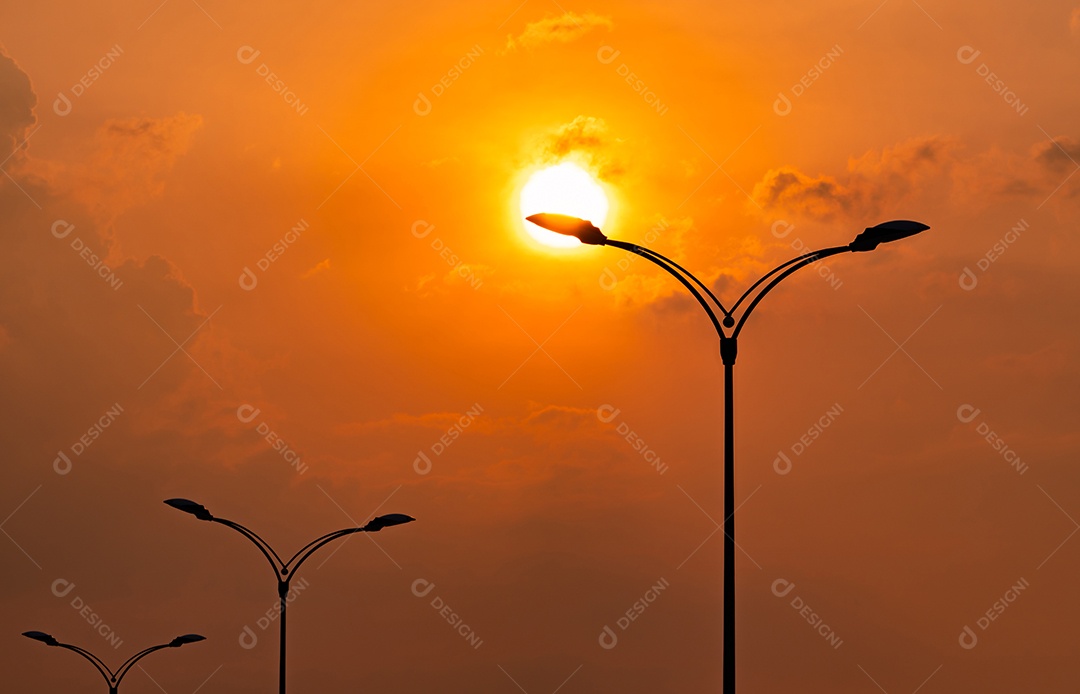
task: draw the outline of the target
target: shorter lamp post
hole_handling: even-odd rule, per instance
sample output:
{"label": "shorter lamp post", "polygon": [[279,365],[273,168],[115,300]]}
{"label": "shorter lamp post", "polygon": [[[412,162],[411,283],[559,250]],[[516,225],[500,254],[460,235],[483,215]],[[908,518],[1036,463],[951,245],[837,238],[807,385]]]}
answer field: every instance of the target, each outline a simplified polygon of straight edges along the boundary
{"label": "shorter lamp post", "polygon": [[132,656],[126,661],[114,672],[99,658],[81,647],[62,643],[49,634],[39,631],[23,631],[23,636],[43,643],[49,646],[61,647],[75,652],[90,661],[106,681],[109,688],[109,694],[117,694],[118,688],[122,679],[139,660],[156,651],[167,648],[176,648],[187,644],[205,640],[205,637],[197,634],[187,634],[176,637],[168,643],[149,647]]}
{"label": "shorter lamp post", "polygon": [[272,567],[277,583],[280,607],[279,668],[279,694],[286,694],[286,612],[291,580],[306,559],[323,546],[337,539],[359,532],[377,532],[383,528],[407,523],[417,520],[407,515],[394,513],[376,517],[361,527],[348,528],[328,533],[310,542],[299,550],[287,561],[283,561],[273,548],[254,532],[238,523],[214,516],[203,506],[191,500],[176,498],[163,501],[169,506],[192,515],[201,520],[213,522],[229,527],[243,535],[257,547]]}

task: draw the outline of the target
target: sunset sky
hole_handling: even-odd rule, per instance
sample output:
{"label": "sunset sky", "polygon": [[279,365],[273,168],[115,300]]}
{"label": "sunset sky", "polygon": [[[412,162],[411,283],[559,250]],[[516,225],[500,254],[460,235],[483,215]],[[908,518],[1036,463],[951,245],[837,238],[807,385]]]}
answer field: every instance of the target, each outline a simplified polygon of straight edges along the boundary
{"label": "sunset sky", "polygon": [[80,657],[19,636],[40,629],[118,665],[137,650],[194,631],[208,640],[148,657],[125,679],[121,692],[256,694],[277,687],[276,586],[258,552],[236,533],[169,509],[161,500],[184,496],[255,530],[286,555],[321,534],[394,511],[418,521],[333,545],[304,565],[289,613],[289,692],[649,694],[721,690],[723,372],[716,335],[694,300],[670,275],[614,247],[551,247],[525,229],[520,193],[536,172],[572,163],[607,200],[604,233],[671,256],[729,300],[774,266],[811,249],[845,244],[866,227],[891,219],[922,220],[932,230],[867,253],[842,255],[790,278],[761,304],[742,335],[735,375],[739,691],[831,693],[1075,692],[1079,675],[1080,387],[1076,223],[1080,215],[1080,5],[1071,2],[951,3],[929,0],[728,3],[519,0],[391,3],[188,0],[38,1],[0,5],[0,251],[8,263],[0,283],[0,442],[0,652],[6,692],[105,692],[103,682]]}

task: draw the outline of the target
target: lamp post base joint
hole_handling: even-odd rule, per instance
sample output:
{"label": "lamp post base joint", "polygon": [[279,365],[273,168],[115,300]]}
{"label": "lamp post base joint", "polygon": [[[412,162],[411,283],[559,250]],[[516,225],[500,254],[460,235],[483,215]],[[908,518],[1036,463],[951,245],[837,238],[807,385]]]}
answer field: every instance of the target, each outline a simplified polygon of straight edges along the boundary
{"label": "lamp post base joint", "polygon": [[721,337],[720,344],[720,354],[724,365],[734,365],[737,357],[737,339],[733,337],[726,337]]}

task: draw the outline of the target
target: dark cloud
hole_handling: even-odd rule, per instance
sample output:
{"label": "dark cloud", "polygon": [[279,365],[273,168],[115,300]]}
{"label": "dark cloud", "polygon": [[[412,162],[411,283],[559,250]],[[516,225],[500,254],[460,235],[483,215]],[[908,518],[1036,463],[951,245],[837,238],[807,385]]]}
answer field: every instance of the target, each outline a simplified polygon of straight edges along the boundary
{"label": "dark cloud", "polygon": [[571,121],[552,130],[540,144],[540,160],[554,163],[566,159],[578,159],[592,168],[598,177],[605,180],[612,180],[626,171],[626,165],[621,156],[621,141],[614,137],[603,119],[590,116],[579,115]]}
{"label": "dark cloud", "polygon": [[23,143],[30,129],[35,123],[34,109],[37,99],[27,74],[21,70],[14,60],[0,50],[0,161],[6,161]]}
{"label": "dark cloud", "polygon": [[753,189],[753,200],[765,211],[826,220],[849,214],[874,216],[887,203],[894,204],[898,198],[903,198],[919,190],[933,177],[944,172],[953,162],[955,145],[951,139],[935,136],[910,140],[878,151],[872,151],[849,161],[847,175],[841,178],[826,175],[810,176],[789,165],[769,170]]}
{"label": "dark cloud", "polygon": [[1080,142],[1067,136],[1061,136],[1053,140],[1040,143],[1033,149],[1033,157],[1039,165],[1053,172],[1061,172],[1075,169],[1080,158]]}

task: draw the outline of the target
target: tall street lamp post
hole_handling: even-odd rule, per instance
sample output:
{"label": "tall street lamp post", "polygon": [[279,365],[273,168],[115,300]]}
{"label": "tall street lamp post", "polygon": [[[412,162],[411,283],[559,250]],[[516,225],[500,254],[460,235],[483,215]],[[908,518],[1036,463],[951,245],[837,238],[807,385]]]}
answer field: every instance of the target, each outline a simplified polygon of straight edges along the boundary
{"label": "tall street lamp post", "polygon": [[139,660],[156,651],[168,648],[176,648],[187,644],[205,640],[203,636],[196,634],[187,634],[176,637],[168,643],[149,647],[133,655],[114,672],[100,658],[80,647],[60,642],[49,634],[39,631],[22,632],[23,636],[50,646],[59,647],[73,651],[91,662],[105,680],[109,688],[109,694],[117,694],[118,688],[122,679]]}
{"label": "tall street lamp post", "polygon": [[[541,213],[525,217],[528,221],[548,230],[577,238],[584,244],[616,247],[643,257],[673,275],[692,294],[708,315],[720,341],[720,352],[725,374],[724,507],[724,573],[723,688],[724,694],[735,694],[735,575],[734,464],[733,369],[737,354],[737,341],[748,318],[764,297],[779,283],[800,269],[825,258],[843,253],[873,251],[879,244],[905,238],[929,229],[927,225],[918,222],[903,220],[890,221],[867,228],[847,245],[827,248],[804,254],[783,263],[761,277],[746,290],[729,311],[706,285],[677,263],[655,251],[637,245],[608,238],[589,221],[561,214]],[[748,299],[739,319],[734,314]],[[716,308],[722,316],[722,320],[718,318]],[[731,330],[730,334],[725,333],[724,328]]]}
{"label": "tall street lamp post", "polygon": [[283,561],[271,546],[254,532],[239,523],[214,516],[202,505],[186,499],[176,498],[163,501],[167,505],[190,514],[201,520],[213,522],[229,527],[243,535],[257,547],[272,567],[277,583],[280,606],[279,669],[279,694],[286,694],[286,613],[291,580],[305,560],[323,546],[335,540],[358,532],[377,532],[383,528],[411,522],[416,519],[404,514],[389,514],[376,517],[361,527],[348,528],[328,533],[310,542],[299,550],[287,561]]}

